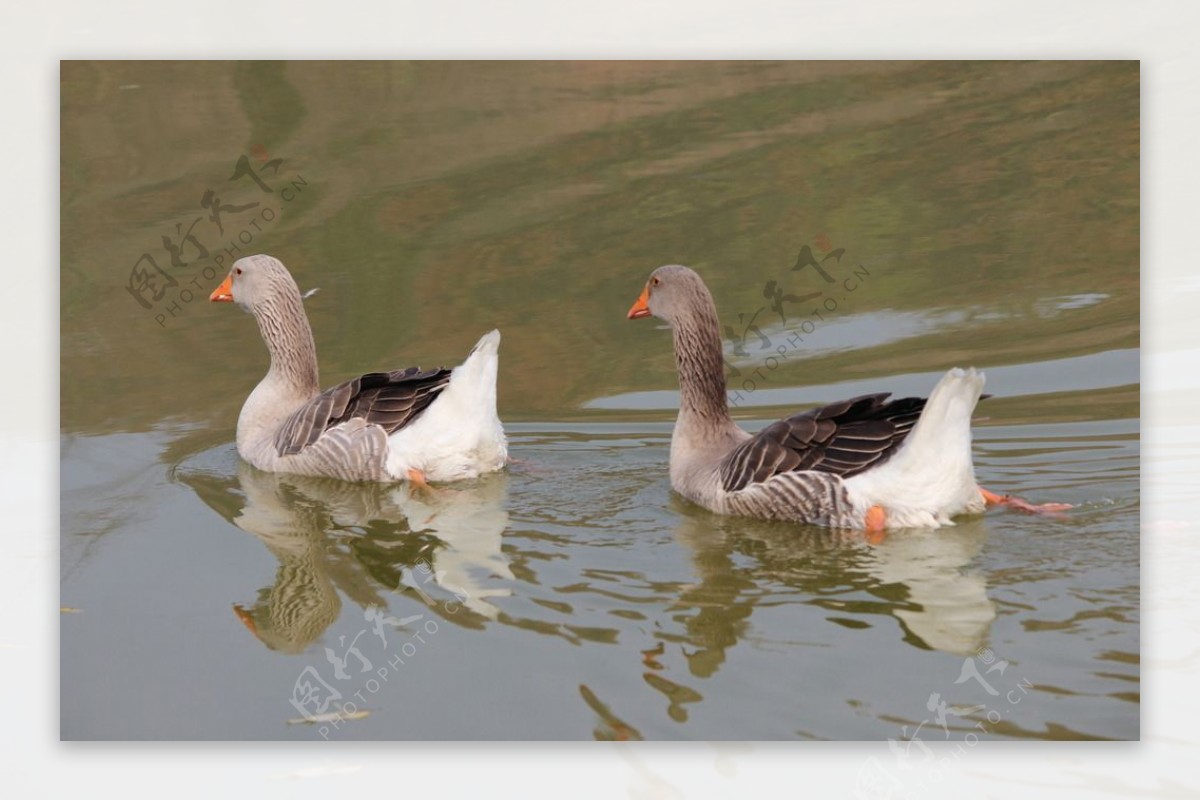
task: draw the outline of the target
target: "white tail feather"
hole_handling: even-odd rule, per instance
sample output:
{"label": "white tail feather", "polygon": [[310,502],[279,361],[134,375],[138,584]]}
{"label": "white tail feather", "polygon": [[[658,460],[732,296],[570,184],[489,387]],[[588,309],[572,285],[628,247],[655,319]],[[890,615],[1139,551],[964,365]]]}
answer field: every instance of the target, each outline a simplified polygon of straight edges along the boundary
{"label": "white tail feather", "polygon": [[985,376],[972,368],[966,371],[955,367],[941,379],[932,392],[917,423],[906,439],[898,458],[907,450],[909,459],[917,460],[922,464],[935,464],[944,470],[971,469],[971,416],[977,404],[985,382]]}
{"label": "white tail feather", "polygon": [[973,369],[956,368],[949,371],[934,388],[918,421],[895,455],[881,466],[847,480],[846,484],[852,498],[865,509],[877,505],[884,506],[889,527],[951,525],[950,517],[960,513],[982,511],[983,503],[974,475],[971,447],[971,416],[981,394],[985,381],[984,374]]}
{"label": "white tail feather", "polygon": [[500,332],[496,328],[480,338],[465,361],[453,370],[450,383],[452,388],[456,385],[466,385],[469,394],[476,396],[475,400],[491,407],[494,413],[496,401],[496,380],[498,369],[498,353],[501,337]]}
{"label": "white tail feather", "polygon": [[507,443],[497,412],[496,384],[498,369],[498,350],[501,338],[498,330],[493,330],[480,339],[466,360],[453,370],[449,384],[415,422],[389,436],[388,470],[393,475],[402,479],[410,468],[419,470],[431,481],[453,480],[470,477],[502,468],[507,459]]}

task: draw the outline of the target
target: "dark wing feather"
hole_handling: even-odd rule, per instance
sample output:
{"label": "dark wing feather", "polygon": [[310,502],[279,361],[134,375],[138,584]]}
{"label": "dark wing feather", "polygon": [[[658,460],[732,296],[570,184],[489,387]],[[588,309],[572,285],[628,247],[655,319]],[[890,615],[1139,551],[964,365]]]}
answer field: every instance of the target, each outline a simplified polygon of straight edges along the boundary
{"label": "dark wing feather", "polygon": [[417,366],[385,373],[369,373],[329,388],[295,411],[281,426],[275,437],[275,447],[280,456],[297,454],[315,441],[328,429],[354,418],[362,418],[369,424],[378,425],[390,434],[408,425],[419,416],[448,384],[452,370],[441,368],[422,372]]}
{"label": "dark wing feather", "polygon": [[799,471],[819,471],[849,477],[881,463],[892,455],[915,424],[926,403],[925,398],[906,398],[889,401],[890,392],[856,397],[813,409],[773,423],[732,451],[723,461],[720,468],[723,487],[727,491],[736,491],[783,473]]}

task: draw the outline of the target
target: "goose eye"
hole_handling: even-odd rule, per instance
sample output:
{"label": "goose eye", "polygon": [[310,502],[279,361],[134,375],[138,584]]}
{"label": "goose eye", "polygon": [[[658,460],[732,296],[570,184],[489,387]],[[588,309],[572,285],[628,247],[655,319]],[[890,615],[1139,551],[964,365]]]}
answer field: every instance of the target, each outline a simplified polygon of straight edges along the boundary
{"label": "goose eye", "polygon": [[651,285],[654,286],[658,286],[661,282],[659,278],[656,277],[651,279]]}
{"label": "goose eye", "polygon": [[236,275],[241,275],[243,271],[242,268],[235,268],[235,271],[234,271]]}

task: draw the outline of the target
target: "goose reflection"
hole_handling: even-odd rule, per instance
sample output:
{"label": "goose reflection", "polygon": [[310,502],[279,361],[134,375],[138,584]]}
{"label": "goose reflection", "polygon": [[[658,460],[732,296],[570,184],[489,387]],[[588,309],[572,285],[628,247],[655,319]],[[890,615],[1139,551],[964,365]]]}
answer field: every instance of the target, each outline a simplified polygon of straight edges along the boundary
{"label": "goose reflection", "polygon": [[[639,629],[613,630],[612,643],[622,638],[620,673],[626,682],[634,674],[657,699],[652,714],[628,702],[628,690],[600,675],[578,685],[580,699],[594,717],[592,736],[604,740],[629,740],[679,731],[671,727],[718,713],[722,695],[716,680],[739,646],[778,652],[779,608],[791,605],[794,611],[817,609],[819,614],[801,614],[816,629],[782,636],[808,641],[821,650],[859,636],[854,630],[873,626],[901,644],[959,655],[974,653],[986,643],[996,613],[984,574],[973,566],[988,533],[984,519],[961,520],[957,526],[933,531],[906,530],[890,532],[880,541],[867,541],[863,534],[712,515],[681,499],[672,497],[671,508],[678,516],[672,536],[691,561],[691,575],[681,582],[625,564],[608,570],[596,569],[560,588],[564,592],[593,594],[596,608],[645,621],[638,604],[645,604],[654,620]],[[627,509],[635,516],[640,500],[633,483],[608,495],[619,522]],[[724,676],[726,681],[744,681],[745,673]],[[573,613],[590,605],[576,602]],[[755,614],[768,621],[756,627]],[[521,563],[520,574],[535,569]]]}
{"label": "goose reflection", "polygon": [[991,626],[997,616],[995,603],[987,596],[987,581],[983,573],[971,566],[986,541],[986,524],[983,518],[959,521],[953,529],[929,530],[925,529],[896,532],[871,548],[863,564],[867,572],[879,582],[900,584],[907,587],[907,604],[894,608],[893,613],[910,633],[930,648],[957,655],[969,655],[977,652],[986,644]]}
{"label": "goose reflection", "polygon": [[[509,588],[495,585],[490,577],[513,578],[506,558],[501,550],[502,536],[509,522],[506,509],[507,475],[498,474],[452,488],[423,490],[403,485],[379,485],[263,472],[239,461],[236,487],[209,476],[183,477],[202,499],[237,527],[255,536],[279,562],[273,584],[260,590],[253,604],[233,606],[239,620],[269,649],[291,654],[303,652],[340,616],[343,595],[362,608],[387,607],[387,595],[412,588],[404,582],[405,572],[427,563],[432,569],[432,581],[452,595],[453,601],[475,614],[455,616],[463,625],[480,625],[479,618],[495,619],[500,612],[490,599],[510,594]],[[419,591],[419,597],[436,610],[442,603]]]}
{"label": "goose reflection", "polygon": [[960,521],[957,527],[935,531],[905,530],[890,533],[879,542],[867,542],[861,533],[840,532],[755,521],[720,518],[686,509],[675,538],[690,549],[699,580],[681,590],[678,606],[695,611],[683,618],[691,649],[687,654],[691,674],[704,678],[713,674],[725,660],[726,651],[746,636],[750,617],[761,597],[786,595],[830,611],[829,621],[852,629],[865,626],[869,616],[888,615],[897,620],[905,640],[914,645],[958,655],[973,654],[986,643],[996,611],[983,574],[971,566],[986,540],[986,522],[982,519]]}

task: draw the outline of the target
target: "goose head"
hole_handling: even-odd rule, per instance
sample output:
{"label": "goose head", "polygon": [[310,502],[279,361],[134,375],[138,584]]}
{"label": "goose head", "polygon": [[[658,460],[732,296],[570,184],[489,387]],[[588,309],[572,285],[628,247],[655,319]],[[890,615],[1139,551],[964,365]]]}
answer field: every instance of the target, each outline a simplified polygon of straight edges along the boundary
{"label": "goose head", "polygon": [[224,281],[210,294],[210,302],[234,302],[250,313],[269,304],[273,301],[290,295],[299,300],[300,294],[296,283],[284,265],[276,258],[266,255],[253,255],[235,261]]}
{"label": "goose head", "polygon": [[655,270],[647,281],[641,294],[627,314],[627,319],[636,319],[653,316],[663,320],[673,327],[682,319],[693,316],[699,311],[714,307],[712,297],[700,276],[694,270],[682,265],[666,265]]}

